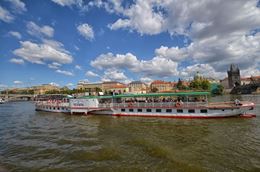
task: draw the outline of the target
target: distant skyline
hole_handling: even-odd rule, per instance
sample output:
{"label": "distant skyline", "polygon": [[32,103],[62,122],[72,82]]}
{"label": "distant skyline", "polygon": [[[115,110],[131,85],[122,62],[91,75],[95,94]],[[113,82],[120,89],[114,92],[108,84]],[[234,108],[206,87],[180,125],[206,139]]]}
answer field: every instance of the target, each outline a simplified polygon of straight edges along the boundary
{"label": "distant skyline", "polygon": [[107,1],[97,0],[90,1],[78,0],[0,0],[0,7],[0,88],[9,87],[21,87],[51,83],[56,85],[74,87],[79,80],[85,80],[91,82],[113,81],[128,82],[139,80],[146,82],[159,79],[175,81],[179,78],[188,79],[198,72],[207,77],[222,79],[227,76],[226,72],[231,64],[238,64],[242,76],[260,75],[260,0],[218,0],[214,1],[210,0],[193,1],[189,0],[136,0],[132,1],[114,0]]}

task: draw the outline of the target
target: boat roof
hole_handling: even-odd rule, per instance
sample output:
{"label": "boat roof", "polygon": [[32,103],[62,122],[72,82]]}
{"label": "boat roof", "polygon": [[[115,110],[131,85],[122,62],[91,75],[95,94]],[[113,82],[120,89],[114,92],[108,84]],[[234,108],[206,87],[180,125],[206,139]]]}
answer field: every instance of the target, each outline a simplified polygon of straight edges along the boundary
{"label": "boat roof", "polygon": [[197,96],[208,95],[211,93],[207,92],[176,92],[172,93],[155,93],[139,94],[125,94],[106,96],[84,96],[79,98],[84,98],[88,99],[93,98],[103,99],[116,98],[127,98],[144,97],[152,97],[169,96]]}

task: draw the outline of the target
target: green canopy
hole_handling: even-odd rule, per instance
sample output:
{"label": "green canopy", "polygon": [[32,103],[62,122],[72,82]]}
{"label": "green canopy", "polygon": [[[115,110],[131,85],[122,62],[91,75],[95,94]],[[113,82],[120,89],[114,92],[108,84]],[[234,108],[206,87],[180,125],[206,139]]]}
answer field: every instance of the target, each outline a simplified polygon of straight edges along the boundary
{"label": "green canopy", "polygon": [[111,96],[85,96],[80,98],[94,98],[103,99],[120,98],[128,98],[145,97],[152,97],[169,96],[203,96],[211,94],[208,92],[176,92],[174,93],[156,93],[140,94],[123,94]]}

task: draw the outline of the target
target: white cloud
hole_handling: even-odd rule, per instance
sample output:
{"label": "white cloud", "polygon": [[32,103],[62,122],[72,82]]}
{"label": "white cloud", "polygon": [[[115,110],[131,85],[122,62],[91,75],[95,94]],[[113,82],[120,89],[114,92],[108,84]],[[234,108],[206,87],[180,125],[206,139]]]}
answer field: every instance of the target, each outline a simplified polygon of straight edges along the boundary
{"label": "white cloud", "polygon": [[20,41],[21,47],[13,51],[14,54],[32,63],[40,64],[44,64],[46,61],[50,61],[59,63],[63,64],[70,63],[72,62],[73,58],[68,51],[63,48],[63,44],[60,43],[56,41],[50,41],[46,43],[39,44],[28,41]]}
{"label": "white cloud", "polygon": [[209,78],[213,78],[222,79],[224,75],[225,77],[225,72],[216,72],[214,68],[208,64],[194,64],[196,65],[187,66],[187,67],[180,70],[180,72],[179,76],[184,77],[182,78],[188,79],[193,78],[196,73],[197,75],[197,72],[205,77]]}
{"label": "white cloud", "polygon": [[4,84],[0,84],[0,89],[4,89],[8,87],[8,86]]}
{"label": "white cloud", "polygon": [[99,75],[91,71],[87,71],[85,74],[86,76],[91,77],[99,77]]}
{"label": "white cloud", "polygon": [[186,51],[188,51],[186,49],[188,48],[184,47],[185,48],[173,47],[169,48],[164,46],[159,47],[161,48],[155,50],[156,57],[157,56],[163,58],[170,59],[174,61],[181,61],[185,60],[188,56],[188,55]]}
{"label": "white cloud", "polygon": [[17,38],[17,39],[21,39],[22,37],[20,33],[15,31],[9,31],[8,34]]}
{"label": "white cloud", "polygon": [[152,34],[157,34],[165,30],[164,27],[164,17],[162,13],[158,10],[153,10],[158,7],[159,10],[159,4],[157,7],[156,5],[153,1],[149,1],[137,0],[135,4],[132,5],[128,8],[120,11],[116,10],[117,12],[121,12],[126,18],[122,19],[121,18],[112,24],[108,25],[110,29],[115,30],[121,28],[125,28],[138,31],[141,35],[145,34],[154,35]]}
{"label": "white cloud", "polygon": [[116,67],[119,68],[133,68],[138,62],[137,57],[130,53],[125,54],[117,54],[115,55],[111,53],[106,53],[108,54],[102,54],[98,56],[95,60],[91,61],[91,66],[92,66],[99,69],[110,68]]}
{"label": "white cloud", "polygon": [[89,80],[87,79],[81,79],[83,80],[79,80],[78,83],[79,84],[84,84],[89,82]]}
{"label": "white cloud", "polygon": [[29,21],[31,22],[28,22],[26,26],[27,28],[27,32],[31,35],[39,37],[53,37],[54,33],[54,29],[51,27],[47,25],[45,25],[41,27],[34,23],[35,22]]}
{"label": "white cloud", "polygon": [[204,0],[199,1],[167,0],[136,0],[132,5],[124,8],[120,2],[118,2],[116,7],[112,1],[110,7],[115,9],[107,11],[117,13],[123,17],[118,19],[116,22],[110,25],[111,29],[127,28],[131,30],[135,30],[142,34],[156,34],[167,31],[171,34],[182,34],[189,35],[193,37],[207,37],[221,34],[224,35],[228,35],[231,33],[243,32],[248,31],[248,28],[258,28],[260,20],[259,18],[260,12],[256,6],[258,1],[254,0],[246,0],[248,1],[240,0],[229,1],[223,0],[214,1]]}
{"label": "white cloud", "polygon": [[63,74],[69,76],[74,76],[74,74],[72,72],[58,69],[58,70],[55,71],[58,73]]}
{"label": "white cloud", "polygon": [[50,68],[53,69],[57,69],[62,66],[61,65],[61,64],[56,62],[52,62],[54,63],[48,64],[49,69]]}
{"label": "white cloud", "polygon": [[147,84],[149,84],[154,80],[152,78],[146,77],[141,77],[140,80],[141,81]]}
{"label": "white cloud", "polygon": [[82,70],[82,67],[79,65],[75,65],[75,69]]}
{"label": "white cloud", "polygon": [[105,71],[104,74],[104,75],[101,80],[104,81],[124,81],[128,79],[123,72],[116,69],[109,69]]}
{"label": "white cloud", "polygon": [[73,5],[82,6],[83,3],[82,0],[51,0],[54,2],[59,5],[64,6],[72,6]]}
{"label": "white cloud", "polygon": [[162,58],[158,57],[155,57],[150,60],[138,60],[137,57],[130,53],[124,54],[117,54],[115,55],[111,53],[106,53],[108,54],[102,54],[98,56],[95,60],[91,61],[91,66],[101,70],[104,69],[127,69],[135,73],[142,73],[147,76],[151,76],[153,75],[161,77],[162,76],[168,76],[177,75],[178,73],[177,69],[178,65],[177,63],[169,59]]}
{"label": "white cloud", "polygon": [[18,85],[19,84],[23,84],[23,82],[18,80],[14,80],[16,81],[13,81],[13,83]]}
{"label": "white cloud", "polygon": [[260,76],[260,69],[256,67],[258,66],[255,65],[253,66],[248,68],[244,70],[241,70],[241,76],[246,77],[256,76]]}
{"label": "white cloud", "polygon": [[50,82],[49,85],[55,86],[59,87],[60,85],[54,82]]}
{"label": "white cloud", "polygon": [[20,64],[24,64],[24,60],[22,59],[13,58],[11,59],[10,60],[11,63]]}
{"label": "white cloud", "polygon": [[[231,63],[237,63],[242,70],[248,70],[253,65],[260,66],[260,62],[259,54],[260,50],[259,41],[259,32],[255,34],[249,34],[260,26],[260,17],[259,3],[257,0],[233,0],[229,1],[223,0],[212,1],[206,0],[197,1],[167,0],[136,0],[130,5],[124,6],[119,0],[116,8],[113,2],[108,2],[110,5],[103,3],[100,6],[105,8],[109,12],[118,14],[119,18],[113,23],[109,25],[110,29],[116,30],[122,28],[132,31],[136,31],[142,35],[144,34],[151,35],[167,32],[172,35],[183,35],[186,37],[184,43],[185,47],[170,47],[162,46],[155,50],[156,57],[168,59],[179,62],[189,59],[189,64],[193,65],[198,64],[209,64],[216,72],[225,71]],[[187,39],[191,40],[191,44],[187,46]],[[259,67],[255,70],[260,71]]]}
{"label": "white cloud", "polygon": [[74,47],[78,52],[80,50],[78,46],[75,45]]}
{"label": "white cloud", "polygon": [[26,11],[27,11],[25,3],[19,0],[9,0],[9,2],[11,2],[13,10],[13,12],[18,13],[22,13]]}
{"label": "white cloud", "polygon": [[69,83],[65,85],[68,87],[71,87],[75,85],[73,83]]}
{"label": "white cloud", "polygon": [[107,26],[112,30],[116,30],[122,28],[127,28],[131,26],[131,24],[129,20],[123,19],[119,19],[114,23]]}
{"label": "white cloud", "polygon": [[131,69],[133,72],[138,73],[142,73],[146,76],[153,76],[164,77],[168,77],[177,76],[178,74],[178,63],[168,59],[156,57],[152,58],[154,59],[148,60],[144,60],[140,61],[139,65],[134,67],[135,68]]}
{"label": "white cloud", "polygon": [[118,13],[118,14],[124,11],[123,7],[120,5],[122,4],[122,0],[112,0],[108,1],[98,0],[93,0],[88,3],[88,7],[92,7],[105,8],[107,12],[112,13]]}
{"label": "white cloud", "polygon": [[[247,35],[236,37],[229,37],[223,38],[213,37],[206,39],[199,40],[192,43],[187,47],[180,48],[172,47],[173,48],[164,47],[156,50],[156,54],[160,57],[171,59],[175,60],[177,56],[181,57],[176,60],[183,61],[188,57],[192,59],[191,62],[205,64],[210,64],[217,71],[225,71],[229,66],[229,65],[233,63],[238,64],[241,69],[246,69],[253,65],[257,64],[260,65],[260,60],[259,56],[260,50],[260,33],[253,35]],[[176,51],[172,54],[168,52],[170,49]],[[175,57],[174,53],[177,54]]]}
{"label": "white cloud", "polygon": [[1,20],[8,23],[12,22],[14,20],[14,16],[7,10],[0,6],[0,20]]}
{"label": "white cloud", "polygon": [[80,35],[82,35],[85,39],[89,40],[93,40],[94,38],[94,32],[92,28],[89,24],[85,23],[80,25],[77,27],[77,29]]}

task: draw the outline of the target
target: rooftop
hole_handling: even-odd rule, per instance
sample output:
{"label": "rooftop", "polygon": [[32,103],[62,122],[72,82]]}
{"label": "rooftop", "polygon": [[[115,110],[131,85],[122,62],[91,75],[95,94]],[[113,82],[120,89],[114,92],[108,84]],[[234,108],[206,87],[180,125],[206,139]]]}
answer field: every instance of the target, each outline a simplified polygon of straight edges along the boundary
{"label": "rooftop", "polygon": [[140,81],[132,81],[132,82],[128,84],[146,84],[144,82]]}
{"label": "rooftop", "polygon": [[156,80],[151,83],[152,84],[171,84],[171,82],[164,81],[160,80]]}

